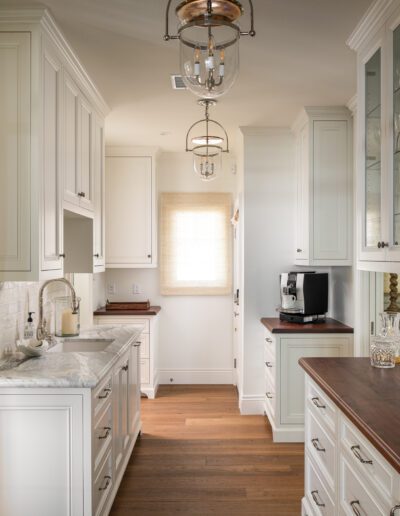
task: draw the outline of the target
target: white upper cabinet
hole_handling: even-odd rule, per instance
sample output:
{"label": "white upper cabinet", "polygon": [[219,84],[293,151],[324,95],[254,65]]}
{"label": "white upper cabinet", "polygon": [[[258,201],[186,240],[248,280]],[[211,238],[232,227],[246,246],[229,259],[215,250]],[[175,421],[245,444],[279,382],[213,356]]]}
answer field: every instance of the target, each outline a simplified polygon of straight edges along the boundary
{"label": "white upper cabinet", "polygon": [[352,122],[348,108],[306,108],[293,127],[296,137],[296,156],[297,188],[295,262],[297,265],[332,266],[351,265],[352,261]]}
{"label": "white upper cabinet", "polygon": [[151,149],[133,149],[121,147],[107,148],[106,156],[106,268],[145,268],[157,266],[157,244],[155,176],[155,152]]}
{"label": "white upper cabinet", "polygon": [[[48,11],[40,8],[12,10],[0,8],[0,166],[0,281],[32,281],[61,277],[64,273],[64,209],[93,217],[95,194],[94,174],[102,175],[104,169],[103,124],[108,108],[56,26]],[[104,237],[98,238],[105,225],[101,221],[95,242],[98,250],[104,246]],[[94,263],[94,271],[101,266],[101,261]],[[104,202],[96,203],[104,213]],[[94,251],[102,256],[104,268],[104,251]],[[92,248],[89,260],[94,261]],[[95,144],[98,152],[103,155],[95,155]],[[95,114],[100,121],[94,122]],[[98,125],[102,128],[99,137]]]}
{"label": "white upper cabinet", "polygon": [[382,0],[373,4],[348,41],[349,46],[357,52],[358,62],[357,112],[357,214],[358,268],[362,270],[400,272],[400,0]]}

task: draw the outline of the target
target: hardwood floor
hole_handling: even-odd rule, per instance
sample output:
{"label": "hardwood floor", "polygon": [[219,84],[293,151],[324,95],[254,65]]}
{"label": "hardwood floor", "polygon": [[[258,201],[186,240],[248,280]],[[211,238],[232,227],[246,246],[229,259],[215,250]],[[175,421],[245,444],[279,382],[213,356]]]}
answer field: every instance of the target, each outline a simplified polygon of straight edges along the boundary
{"label": "hardwood floor", "polygon": [[299,516],[301,512],[300,504],[303,493],[303,479],[304,457],[302,444],[273,444],[271,436],[271,428],[263,416],[239,416],[236,389],[230,386],[161,386],[155,400],[142,399],[142,434],[134,450],[111,512],[111,516],[146,515],[187,515],[246,516],[250,515],[285,516]]}

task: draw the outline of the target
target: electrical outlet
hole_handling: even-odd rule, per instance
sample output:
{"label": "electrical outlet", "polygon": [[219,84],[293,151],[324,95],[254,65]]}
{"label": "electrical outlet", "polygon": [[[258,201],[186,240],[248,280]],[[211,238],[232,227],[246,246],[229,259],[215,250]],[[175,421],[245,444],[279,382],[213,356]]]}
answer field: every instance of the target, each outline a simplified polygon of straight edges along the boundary
{"label": "electrical outlet", "polygon": [[116,293],[116,285],[114,284],[108,284],[107,287],[107,291],[108,295],[115,295]]}
{"label": "electrical outlet", "polygon": [[132,294],[135,295],[140,294],[142,293],[140,285],[136,284],[132,284]]}

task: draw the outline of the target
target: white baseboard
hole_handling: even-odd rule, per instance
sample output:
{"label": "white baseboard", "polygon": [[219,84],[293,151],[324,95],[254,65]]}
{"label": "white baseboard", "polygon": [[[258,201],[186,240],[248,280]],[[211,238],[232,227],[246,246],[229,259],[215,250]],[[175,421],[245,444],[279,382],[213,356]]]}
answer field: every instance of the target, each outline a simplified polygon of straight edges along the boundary
{"label": "white baseboard", "polygon": [[239,401],[239,408],[242,415],[264,415],[264,396],[260,395],[261,396],[253,395],[241,395]]}
{"label": "white baseboard", "polygon": [[159,384],[226,384],[233,385],[233,371],[229,369],[178,369],[174,370],[166,369],[158,369],[158,380]]}

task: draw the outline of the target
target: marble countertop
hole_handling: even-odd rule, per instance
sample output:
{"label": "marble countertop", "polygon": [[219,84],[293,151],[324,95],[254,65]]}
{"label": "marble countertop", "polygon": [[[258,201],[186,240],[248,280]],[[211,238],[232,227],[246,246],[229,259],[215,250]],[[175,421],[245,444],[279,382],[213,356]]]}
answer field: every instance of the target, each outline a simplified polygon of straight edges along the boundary
{"label": "marble countertop", "polygon": [[40,357],[30,359],[20,354],[0,360],[0,387],[51,388],[94,388],[99,383],[118,360],[129,348],[132,343],[141,334],[141,329],[129,325],[117,326],[119,327],[97,326],[92,329],[82,331],[78,339],[106,339],[112,341],[104,351],[90,352],[48,352]]}

